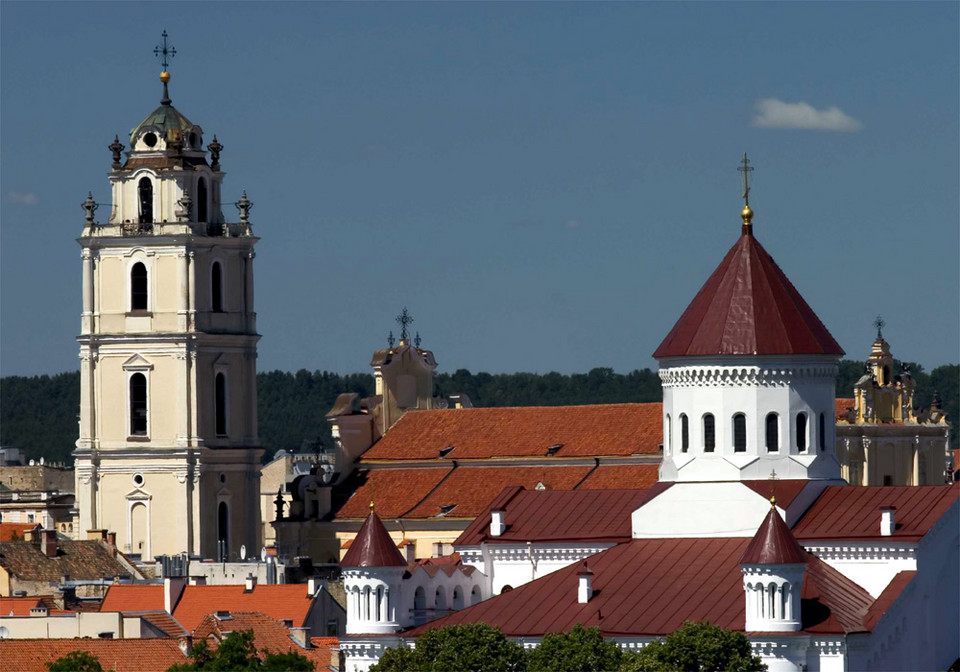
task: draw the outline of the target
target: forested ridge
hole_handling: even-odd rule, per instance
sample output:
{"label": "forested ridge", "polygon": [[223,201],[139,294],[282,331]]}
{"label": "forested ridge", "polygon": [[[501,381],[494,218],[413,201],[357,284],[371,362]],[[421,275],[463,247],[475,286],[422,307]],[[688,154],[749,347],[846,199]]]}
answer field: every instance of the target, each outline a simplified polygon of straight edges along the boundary
{"label": "forested ridge", "polygon": [[[596,368],[585,374],[535,373],[494,374],[470,372],[464,369],[436,375],[435,387],[438,397],[465,392],[476,406],[547,406],[659,401],[661,397],[659,377],[655,371],[644,369],[622,374],[607,368]],[[295,373],[275,371],[258,374],[258,407],[260,436],[268,457],[280,449],[297,452],[303,445],[330,444],[330,430],[325,415],[341,392],[356,392],[363,396],[373,395],[374,377],[368,373],[342,374],[301,370]],[[78,431],[79,392],[79,371],[48,376],[20,377],[16,376],[0,378],[0,446],[22,448],[29,457],[69,463]],[[954,424],[960,416],[958,382],[960,378],[960,365],[941,365],[927,374],[918,364],[910,364],[910,370],[916,382],[915,406],[929,407],[935,390],[941,395],[942,406]],[[861,361],[842,360],[837,381],[837,397],[852,397],[854,384],[865,371]],[[952,431],[951,446],[957,448],[957,431]]]}

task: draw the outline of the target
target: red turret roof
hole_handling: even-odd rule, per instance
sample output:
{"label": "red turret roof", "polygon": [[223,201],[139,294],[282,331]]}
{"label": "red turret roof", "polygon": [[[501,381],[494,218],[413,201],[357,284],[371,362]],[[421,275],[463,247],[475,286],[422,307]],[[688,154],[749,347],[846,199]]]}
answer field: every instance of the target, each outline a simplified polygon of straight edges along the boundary
{"label": "red turret roof", "polygon": [[740,559],[740,564],[789,564],[806,563],[806,555],[775,508],[772,507]]}
{"label": "red turret roof", "polygon": [[788,354],[843,355],[842,349],[771,257],[750,232],[751,227],[744,227],[744,233],[712,274],[667,336],[654,353],[654,358],[703,355],[784,355]]}
{"label": "red turret roof", "polygon": [[373,567],[406,566],[407,564],[385,527],[377,515],[371,511],[341,562],[341,567]]}

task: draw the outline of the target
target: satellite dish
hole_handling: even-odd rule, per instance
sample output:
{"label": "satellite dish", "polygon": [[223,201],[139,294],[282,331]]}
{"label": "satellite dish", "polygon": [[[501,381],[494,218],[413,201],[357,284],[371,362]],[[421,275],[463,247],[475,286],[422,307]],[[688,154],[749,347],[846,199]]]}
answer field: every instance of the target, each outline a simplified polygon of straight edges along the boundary
{"label": "satellite dish", "polygon": [[240,550],[240,557],[242,561],[246,559],[246,549],[245,545],[241,545]]}
{"label": "satellite dish", "polygon": [[262,547],[260,555],[261,562],[266,562],[267,556],[266,548]]}

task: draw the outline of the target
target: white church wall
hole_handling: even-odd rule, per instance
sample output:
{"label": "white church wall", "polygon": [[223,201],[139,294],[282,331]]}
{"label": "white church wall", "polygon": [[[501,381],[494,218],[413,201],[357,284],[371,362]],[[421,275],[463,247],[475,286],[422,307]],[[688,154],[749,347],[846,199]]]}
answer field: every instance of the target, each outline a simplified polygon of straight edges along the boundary
{"label": "white church wall", "polygon": [[[917,569],[916,553],[918,544],[910,542],[894,542],[815,541],[801,543],[804,548],[867,590],[874,598],[878,597],[900,571],[909,571]],[[879,530],[879,510],[877,520]]]}
{"label": "white church wall", "polygon": [[770,502],[749,487],[737,482],[720,483],[677,483],[632,513],[632,537],[637,538],[722,537],[752,537],[770,509]]}
{"label": "white church wall", "polygon": [[465,565],[474,567],[486,577],[485,589],[489,595],[499,595],[506,586],[514,588],[573,564],[614,546],[614,543],[587,543],[579,542],[568,544],[509,543],[487,544],[476,547],[456,547]]}

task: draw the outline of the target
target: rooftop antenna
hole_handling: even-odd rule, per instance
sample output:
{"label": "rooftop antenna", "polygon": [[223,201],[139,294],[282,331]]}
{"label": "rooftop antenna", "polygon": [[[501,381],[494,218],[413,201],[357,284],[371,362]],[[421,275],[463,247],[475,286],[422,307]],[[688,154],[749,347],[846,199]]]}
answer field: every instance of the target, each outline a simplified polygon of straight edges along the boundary
{"label": "rooftop antenna", "polygon": [[751,230],[753,212],[749,204],[750,183],[749,180],[750,173],[754,170],[749,164],[749,160],[745,151],[741,164],[737,170],[743,174],[743,197],[745,204],[741,214],[743,220],[742,233],[749,235]]}
{"label": "rooftop antenna", "polygon": [[408,326],[414,322],[414,318],[409,314],[408,309],[404,307],[401,313],[396,317],[396,321],[401,325],[400,341],[405,341],[409,339]]}
{"label": "rooftop antenna", "polygon": [[161,102],[164,105],[170,105],[171,101],[168,94],[168,89],[167,85],[170,80],[170,74],[168,70],[169,60],[176,55],[176,49],[172,45],[168,46],[167,41],[168,35],[165,28],[162,33],[163,43],[155,47],[154,52],[155,56],[159,59],[163,69],[159,77],[163,83],[163,96]]}

